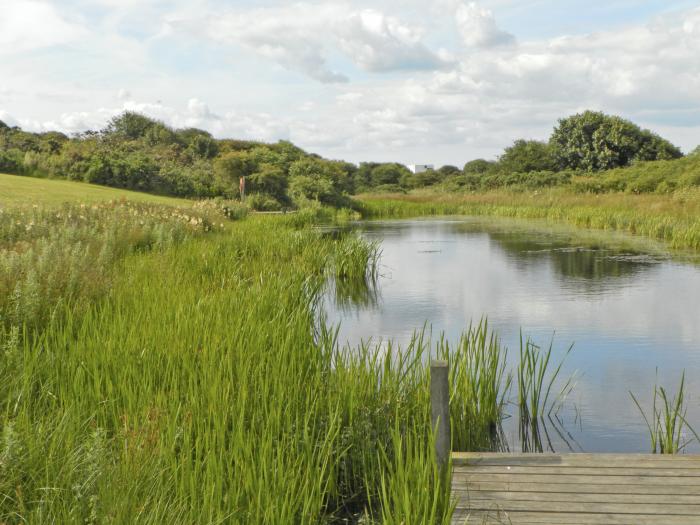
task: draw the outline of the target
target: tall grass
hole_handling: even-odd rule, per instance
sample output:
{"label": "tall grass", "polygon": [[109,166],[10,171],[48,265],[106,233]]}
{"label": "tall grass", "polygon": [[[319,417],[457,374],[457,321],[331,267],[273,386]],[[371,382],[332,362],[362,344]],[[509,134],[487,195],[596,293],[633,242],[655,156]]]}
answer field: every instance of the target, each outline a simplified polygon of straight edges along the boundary
{"label": "tall grass", "polygon": [[[552,389],[561,371],[564,362],[564,358],[552,369],[551,357],[553,348],[552,343],[545,351],[528,339],[524,339],[521,333],[520,348],[520,356],[517,367],[517,383],[518,389],[517,402],[519,413],[519,435],[523,452],[544,452],[545,444],[541,436],[544,431],[549,450],[552,447],[546,434],[547,425],[544,419],[545,414],[549,417],[554,409],[560,405],[573,387],[573,377],[569,377],[553,398],[549,397],[553,394]],[[569,347],[566,356],[571,351],[573,347]]]}
{"label": "tall grass", "polygon": [[[669,454],[676,454],[680,452],[692,441],[692,436],[700,442],[700,437],[688,423],[686,419],[687,407],[685,396],[685,374],[683,372],[677,393],[671,397],[664,388],[655,384],[651,412],[648,416],[643,409],[638,399],[630,392],[633,401],[639,410],[648,428],[652,453]],[[692,434],[691,439],[686,438],[686,434]]]}
{"label": "tall grass", "polygon": [[506,372],[506,364],[507,350],[501,346],[496,335],[488,331],[488,322],[484,321],[476,326],[470,326],[463,334],[456,347],[452,347],[442,338],[436,349],[439,357],[448,361],[450,373],[450,417],[452,424],[452,445],[454,451],[500,450],[506,446],[502,437],[501,422],[512,382],[512,374]]}
{"label": "tall grass", "polygon": [[128,254],[153,249],[164,249],[199,234],[223,228],[224,215],[217,209],[201,205],[198,210],[156,205],[113,201],[107,203],[66,205],[56,208],[46,208],[37,206],[0,210],[0,324],[6,327],[23,325],[36,329],[47,323],[62,304],[77,308],[100,297],[109,287],[114,265]]}

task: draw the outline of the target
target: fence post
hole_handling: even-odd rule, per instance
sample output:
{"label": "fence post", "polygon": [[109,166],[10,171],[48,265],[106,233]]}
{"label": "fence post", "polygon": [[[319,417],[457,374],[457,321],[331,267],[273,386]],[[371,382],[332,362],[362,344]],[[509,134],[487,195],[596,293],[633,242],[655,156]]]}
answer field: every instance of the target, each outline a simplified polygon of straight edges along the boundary
{"label": "fence post", "polygon": [[446,465],[451,452],[451,437],[449,407],[449,371],[447,361],[439,360],[432,360],[430,368],[430,387],[431,409],[431,421],[433,428],[437,430],[435,437],[435,445],[438,462],[442,466]]}

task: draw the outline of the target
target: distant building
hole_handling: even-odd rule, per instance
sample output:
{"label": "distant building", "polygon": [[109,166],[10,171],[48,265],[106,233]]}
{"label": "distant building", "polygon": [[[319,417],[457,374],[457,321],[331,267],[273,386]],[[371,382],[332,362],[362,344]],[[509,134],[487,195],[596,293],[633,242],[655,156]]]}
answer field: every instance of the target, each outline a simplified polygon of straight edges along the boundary
{"label": "distant building", "polygon": [[426,164],[422,165],[418,164],[412,164],[407,166],[412,173],[416,174],[424,172],[429,170],[433,170],[434,166],[431,164]]}

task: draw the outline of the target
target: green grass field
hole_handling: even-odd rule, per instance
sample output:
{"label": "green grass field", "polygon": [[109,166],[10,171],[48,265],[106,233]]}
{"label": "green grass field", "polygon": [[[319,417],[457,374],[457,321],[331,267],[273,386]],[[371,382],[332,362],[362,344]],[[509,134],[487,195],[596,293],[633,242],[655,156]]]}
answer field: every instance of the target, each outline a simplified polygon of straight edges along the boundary
{"label": "green grass field", "polygon": [[123,198],[132,201],[176,205],[190,205],[190,200],[166,197],[72,181],[42,179],[38,178],[4,174],[0,174],[0,206],[45,205],[57,205],[67,202],[78,202],[89,203],[121,199]]}

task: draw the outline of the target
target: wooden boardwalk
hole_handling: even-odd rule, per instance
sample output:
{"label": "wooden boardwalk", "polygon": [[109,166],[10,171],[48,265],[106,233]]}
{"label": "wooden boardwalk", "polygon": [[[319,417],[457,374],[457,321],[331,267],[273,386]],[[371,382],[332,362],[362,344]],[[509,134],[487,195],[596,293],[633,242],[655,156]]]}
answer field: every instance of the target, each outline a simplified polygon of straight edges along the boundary
{"label": "wooden boardwalk", "polygon": [[635,525],[700,525],[700,456],[680,455],[674,456],[630,454],[540,454],[452,453],[453,462],[452,485],[453,496],[458,503],[452,524],[510,524],[517,525],[534,524],[582,525],[586,524]]}

